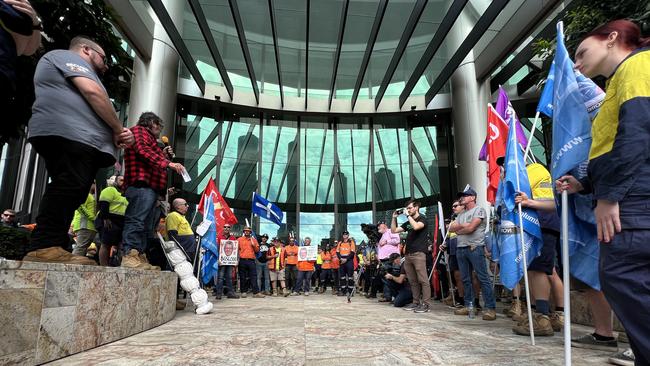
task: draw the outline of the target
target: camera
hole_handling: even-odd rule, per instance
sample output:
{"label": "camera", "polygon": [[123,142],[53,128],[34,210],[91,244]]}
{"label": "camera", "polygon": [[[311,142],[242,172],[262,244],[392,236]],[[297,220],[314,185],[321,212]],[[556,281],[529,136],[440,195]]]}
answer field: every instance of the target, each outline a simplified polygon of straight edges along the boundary
{"label": "camera", "polygon": [[374,224],[361,224],[361,229],[368,239],[370,244],[375,244],[380,240],[381,236],[381,235],[378,230],[378,226]]}

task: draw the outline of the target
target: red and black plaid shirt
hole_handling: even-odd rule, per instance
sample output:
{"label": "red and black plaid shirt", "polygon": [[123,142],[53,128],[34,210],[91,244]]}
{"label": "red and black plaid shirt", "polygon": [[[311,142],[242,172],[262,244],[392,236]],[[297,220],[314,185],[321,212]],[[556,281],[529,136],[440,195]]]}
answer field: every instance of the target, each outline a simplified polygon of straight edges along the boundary
{"label": "red and black plaid shirt", "polygon": [[125,166],[124,182],[126,187],[143,184],[161,194],[165,191],[167,180],[167,168],[170,162],[166,157],[161,148],[157,143],[155,136],[146,128],[137,124],[131,130],[135,139],[135,144],[126,149],[124,158]]}

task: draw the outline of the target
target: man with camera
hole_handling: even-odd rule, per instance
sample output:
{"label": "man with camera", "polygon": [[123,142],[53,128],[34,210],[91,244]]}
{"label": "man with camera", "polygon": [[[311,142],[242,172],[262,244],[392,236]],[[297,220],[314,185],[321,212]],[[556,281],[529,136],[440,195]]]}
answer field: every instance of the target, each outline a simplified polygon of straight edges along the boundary
{"label": "man with camera", "polygon": [[399,253],[392,253],[387,260],[388,264],[386,266],[386,273],[384,276],[389,293],[389,298],[394,296],[393,305],[396,307],[403,307],[413,301],[413,297],[411,289],[408,282],[406,273]]}
{"label": "man with camera", "polygon": [[[391,232],[395,234],[403,232],[407,232],[405,251],[405,255],[404,268],[410,284],[413,295],[413,302],[404,308],[419,313],[429,312],[431,303],[431,289],[429,283],[426,265],[426,254],[428,250],[429,240],[426,230],[426,224],[425,217],[419,213],[420,202],[412,199],[408,201],[405,209],[398,209],[392,214]],[[401,214],[406,214],[408,221],[398,227],[397,224],[397,217]]]}

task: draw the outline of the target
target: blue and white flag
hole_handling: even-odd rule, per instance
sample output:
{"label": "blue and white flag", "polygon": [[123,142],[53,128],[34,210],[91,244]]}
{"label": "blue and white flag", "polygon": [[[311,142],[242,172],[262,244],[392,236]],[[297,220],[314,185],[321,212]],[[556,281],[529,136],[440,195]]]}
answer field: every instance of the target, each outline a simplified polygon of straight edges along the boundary
{"label": "blue and white flag", "polygon": [[519,235],[523,235],[523,240],[526,250],[526,265],[528,265],[540,254],[543,243],[541,230],[536,210],[522,207],[522,216],[523,232],[520,232],[520,221],[518,209],[514,199],[518,191],[525,193],[528,197],[532,197],[530,185],[523,155],[517,142],[515,129],[510,128],[508,137],[505,160],[504,159],[505,174],[504,181],[499,193],[503,195],[503,202],[501,210],[501,216],[499,234],[499,260],[501,271],[501,280],[504,286],[511,289],[518,283],[525,271],[523,257],[522,241]]}
{"label": "blue and white flag", "polygon": [[[553,146],[551,171],[554,181],[569,173],[578,179],[585,177],[591,141],[591,123],[604,100],[605,94],[593,81],[576,71],[564,43],[563,25],[560,21],[557,26],[557,49],[555,54],[553,74],[547,78],[554,80],[553,95]],[[568,233],[570,265],[570,271],[573,276],[595,289],[600,290],[598,274],[599,256],[599,249],[591,195],[569,194],[568,221]],[[558,210],[562,210],[558,202]]]}
{"label": "blue and white flag", "polygon": [[212,197],[209,199],[204,200],[204,221],[209,221],[211,222],[208,229],[201,239],[201,245],[205,250],[202,261],[202,269],[201,267],[202,274],[201,279],[204,284],[210,283],[211,280],[217,275],[218,267],[219,248],[218,247],[216,225],[214,212],[214,203]]}
{"label": "blue and white flag", "polygon": [[254,193],[252,203],[252,213],[258,216],[266,219],[273,222],[278,225],[281,226],[283,218],[283,213],[281,209],[274,204],[270,202],[256,193]]}
{"label": "blue and white flag", "polygon": [[554,117],[553,116],[553,101],[555,69],[555,61],[551,65],[539,102],[536,110],[539,112],[544,114],[550,118]]}

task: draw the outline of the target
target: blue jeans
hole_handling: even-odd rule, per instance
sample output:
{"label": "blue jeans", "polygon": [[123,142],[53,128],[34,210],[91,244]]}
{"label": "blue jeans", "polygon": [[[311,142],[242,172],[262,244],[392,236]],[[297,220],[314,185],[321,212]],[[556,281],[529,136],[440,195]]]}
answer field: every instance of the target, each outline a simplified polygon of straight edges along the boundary
{"label": "blue jeans", "polygon": [[224,282],[225,280],[226,295],[234,293],[233,285],[232,280],[232,272],[233,266],[219,266],[218,270],[218,274],[216,280],[216,286],[215,291],[217,296],[221,296],[223,292],[224,286]]}
{"label": "blue jeans", "polygon": [[271,291],[270,280],[269,267],[268,269],[267,263],[261,263],[256,261],[257,273],[257,281],[260,291]]}
{"label": "blue jeans", "polygon": [[294,287],[293,291],[296,292],[304,291],[305,292],[310,292],[311,278],[313,271],[298,271],[298,275],[296,284]]}
{"label": "blue jeans", "polygon": [[153,189],[149,188],[128,187],[125,193],[125,197],[129,203],[126,210],[124,218],[123,241],[123,251],[127,255],[131,249],[135,249],[142,253],[145,251],[149,234],[154,228],[154,210],[158,195]]}
{"label": "blue jeans", "polygon": [[386,288],[388,288],[390,292],[390,296],[394,297],[393,304],[396,307],[402,307],[413,302],[413,298],[412,293],[410,286],[404,284],[399,284],[391,280],[386,280]]}
{"label": "blue jeans", "polygon": [[483,246],[477,246],[473,251],[468,247],[459,247],[457,250],[457,259],[462,278],[465,294],[464,298],[465,306],[469,307],[475,296],[473,292],[471,276],[472,267],[473,268],[481,285],[485,307],[494,310],[496,306],[491,281],[487,271],[486,261]]}

